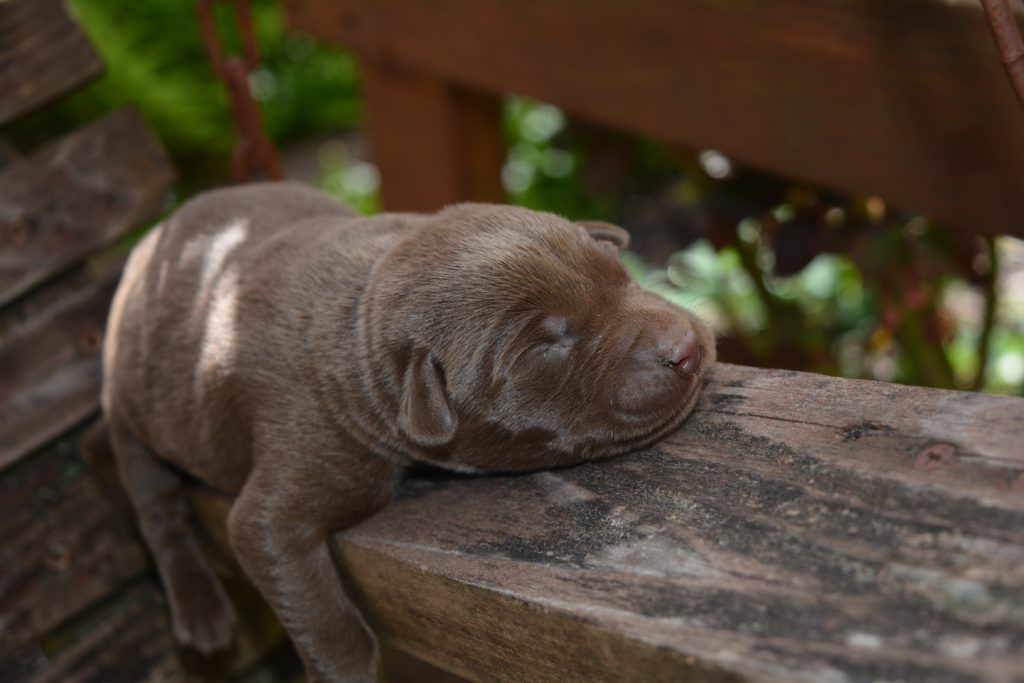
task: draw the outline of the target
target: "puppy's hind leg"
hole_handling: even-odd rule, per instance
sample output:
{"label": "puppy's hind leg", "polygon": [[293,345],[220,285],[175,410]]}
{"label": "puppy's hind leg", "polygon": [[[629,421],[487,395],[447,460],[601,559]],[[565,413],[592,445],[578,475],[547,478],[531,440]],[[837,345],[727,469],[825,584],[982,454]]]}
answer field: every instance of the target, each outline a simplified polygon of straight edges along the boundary
{"label": "puppy's hind leg", "polygon": [[133,433],[108,416],[111,445],[117,457],[120,478],[136,511],[140,529],[153,557],[170,603],[175,637],[182,644],[207,654],[226,648],[232,642],[236,621],[235,614],[221,582],[214,572],[202,548],[191,521],[182,477],[153,454]]}

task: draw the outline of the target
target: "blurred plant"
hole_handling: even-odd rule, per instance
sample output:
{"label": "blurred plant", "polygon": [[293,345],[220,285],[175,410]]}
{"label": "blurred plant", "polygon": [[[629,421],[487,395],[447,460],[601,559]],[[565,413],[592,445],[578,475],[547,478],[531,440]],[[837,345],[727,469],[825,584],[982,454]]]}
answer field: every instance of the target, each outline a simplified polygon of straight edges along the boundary
{"label": "blurred plant", "polygon": [[520,98],[510,98],[505,109],[505,127],[508,144],[508,156],[502,172],[502,180],[512,202],[535,209],[550,211],[573,218],[583,218],[606,214],[612,209],[610,201],[584,189],[581,182],[581,172],[585,159],[584,143],[576,137],[566,134],[566,119],[560,110],[553,106],[531,102]]}
{"label": "blurred plant", "polygon": [[380,211],[379,188],[379,172],[376,166],[365,161],[350,159],[348,151],[344,144],[335,142],[324,145],[321,150],[320,159],[321,167],[324,171],[319,183],[322,188],[350,204],[362,214],[371,214]]}

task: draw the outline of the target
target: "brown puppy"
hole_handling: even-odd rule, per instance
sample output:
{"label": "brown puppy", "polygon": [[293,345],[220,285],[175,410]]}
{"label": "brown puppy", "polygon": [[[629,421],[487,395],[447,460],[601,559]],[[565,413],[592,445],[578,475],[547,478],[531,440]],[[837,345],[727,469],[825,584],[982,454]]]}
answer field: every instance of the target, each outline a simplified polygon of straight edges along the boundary
{"label": "brown puppy", "polygon": [[211,192],[189,202],[135,248],[114,301],[105,342],[103,407],[122,476],[169,596],[177,638],[205,653],[230,643],[235,616],[190,527],[180,470],[237,497],[229,517],[229,537],[238,561],[281,618],[314,681],[374,681],[375,641],[341,588],[328,551],[329,532],[355,524],[389,501],[404,470],[416,460],[464,471],[528,471],[608,456],[649,444],[677,426],[691,410],[715,352],[712,336],[697,318],[633,284],[615,255],[629,236],[614,225],[577,225],[552,215],[505,206],[464,204],[430,215],[393,214],[365,217],[321,193],[291,184],[264,184]]}

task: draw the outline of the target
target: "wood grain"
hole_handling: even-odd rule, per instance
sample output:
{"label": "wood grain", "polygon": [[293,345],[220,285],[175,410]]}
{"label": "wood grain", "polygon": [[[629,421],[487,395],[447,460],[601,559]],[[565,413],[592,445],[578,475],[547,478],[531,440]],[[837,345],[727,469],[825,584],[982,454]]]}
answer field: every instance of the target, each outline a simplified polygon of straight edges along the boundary
{"label": "wood grain", "polygon": [[71,276],[46,287],[14,306],[0,313],[0,375],[4,378],[0,388],[0,468],[8,466],[82,421],[98,410],[101,379],[101,346],[109,306],[119,278],[123,257],[94,263],[95,269],[78,269]]}
{"label": "wood grain", "polygon": [[109,242],[157,213],[162,207],[166,192],[174,180],[174,172],[166,156],[138,113],[132,109],[123,109],[108,115],[86,127],[47,146],[26,160],[9,165],[0,174],[0,305],[5,305],[35,286],[72,265],[98,247]]}
{"label": "wood grain", "polygon": [[382,196],[385,207],[393,211],[435,211],[448,204],[469,200],[499,202],[505,200],[499,177],[504,158],[504,143],[500,125],[500,102],[498,97],[420,77],[405,70],[365,59],[361,66],[363,89],[369,113],[368,121],[373,157],[382,174]]}
{"label": "wood grain", "polygon": [[139,583],[75,623],[50,636],[47,648],[54,654],[48,656],[44,667],[31,675],[15,679],[16,683],[105,683],[113,681],[128,683],[174,683],[191,680],[172,639],[166,604],[159,588],[152,579]]}
{"label": "wood grain", "polygon": [[286,0],[294,27],[354,49],[363,59],[386,63],[424,77],[495,93],[513,92],[549,101],[580,117],[691,148],[714,148],[752,166],[848,192],[880,195],[900,208],[950,222],[969,234],[1000,232],[1024,236],[1024,124],[977,3],[936,0],[781,0],[774,2],[687,0],[641,0],[637,2],[452,0],[424,3],[414,0]]}
{"label": "wood grain", "polygon": [[18,647],[35,640],[51,629],[119,588],[146,570],[146,556],[131,524],[107,499],[77,455],[76,439],[66,439],[55,443],[14,467],[4,471],[0,481],[0,567],[0,660]]}
{"label": "wood grain", "polygon": [[38,325],[60,314],[81,297],[84,292],[94,290],[99,283],[118,277],[129,251],[128,245],[124,245],[102,250],[91,254],[59,277],[48,281],[14,302],[0,309],[0,348],[17,336]]}
{"label": "wood grain", "polygon": [[21,683],[40,681],[125,681],[182,680],[188,675],[213,682],[252,668],[286,642],[284,631],[255,589],[237,575],[225,576],[226,586],[241,620],[236,639],[231,649],[208,658],[177,647],[173,641],[166,602],[137,534],[126,502],[110,496],[109,479],[114,463],[105,459],[86,466],[79,458],[79,437],[77,431],[4,472],[0,480],[0,539],[0,562],[5,568],[0,577],[0,680]]}
{"label": "wood grain", "polygon": [[104,68],[102,61],[82,31],[68,13],[63,0],[7,0],[0,4],[0,94],[0,126],[101,75]]}
{"label": "wood grain", "polygon": [[682,430],[654,450],[600,463],[528,476],[409,481],[405,498],[338,538],[337,558],[375,627],[401,648],[471,679],[511,681],[842,680],[1019,681],[1024,669],[1024,400],[719,365],[705,399]]}

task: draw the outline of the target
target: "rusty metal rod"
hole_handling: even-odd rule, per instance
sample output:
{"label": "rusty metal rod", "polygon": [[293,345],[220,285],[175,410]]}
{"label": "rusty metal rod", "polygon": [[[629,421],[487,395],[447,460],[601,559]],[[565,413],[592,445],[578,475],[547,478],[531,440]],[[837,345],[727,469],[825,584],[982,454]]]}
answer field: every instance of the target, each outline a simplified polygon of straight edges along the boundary
{"label": "rusty metal rod", "polygon": [[1015,15],[1007,0],[981,0],[988,22],[996,44],[1000,59],[1021,106],[1024,110],[1024,45]]}

